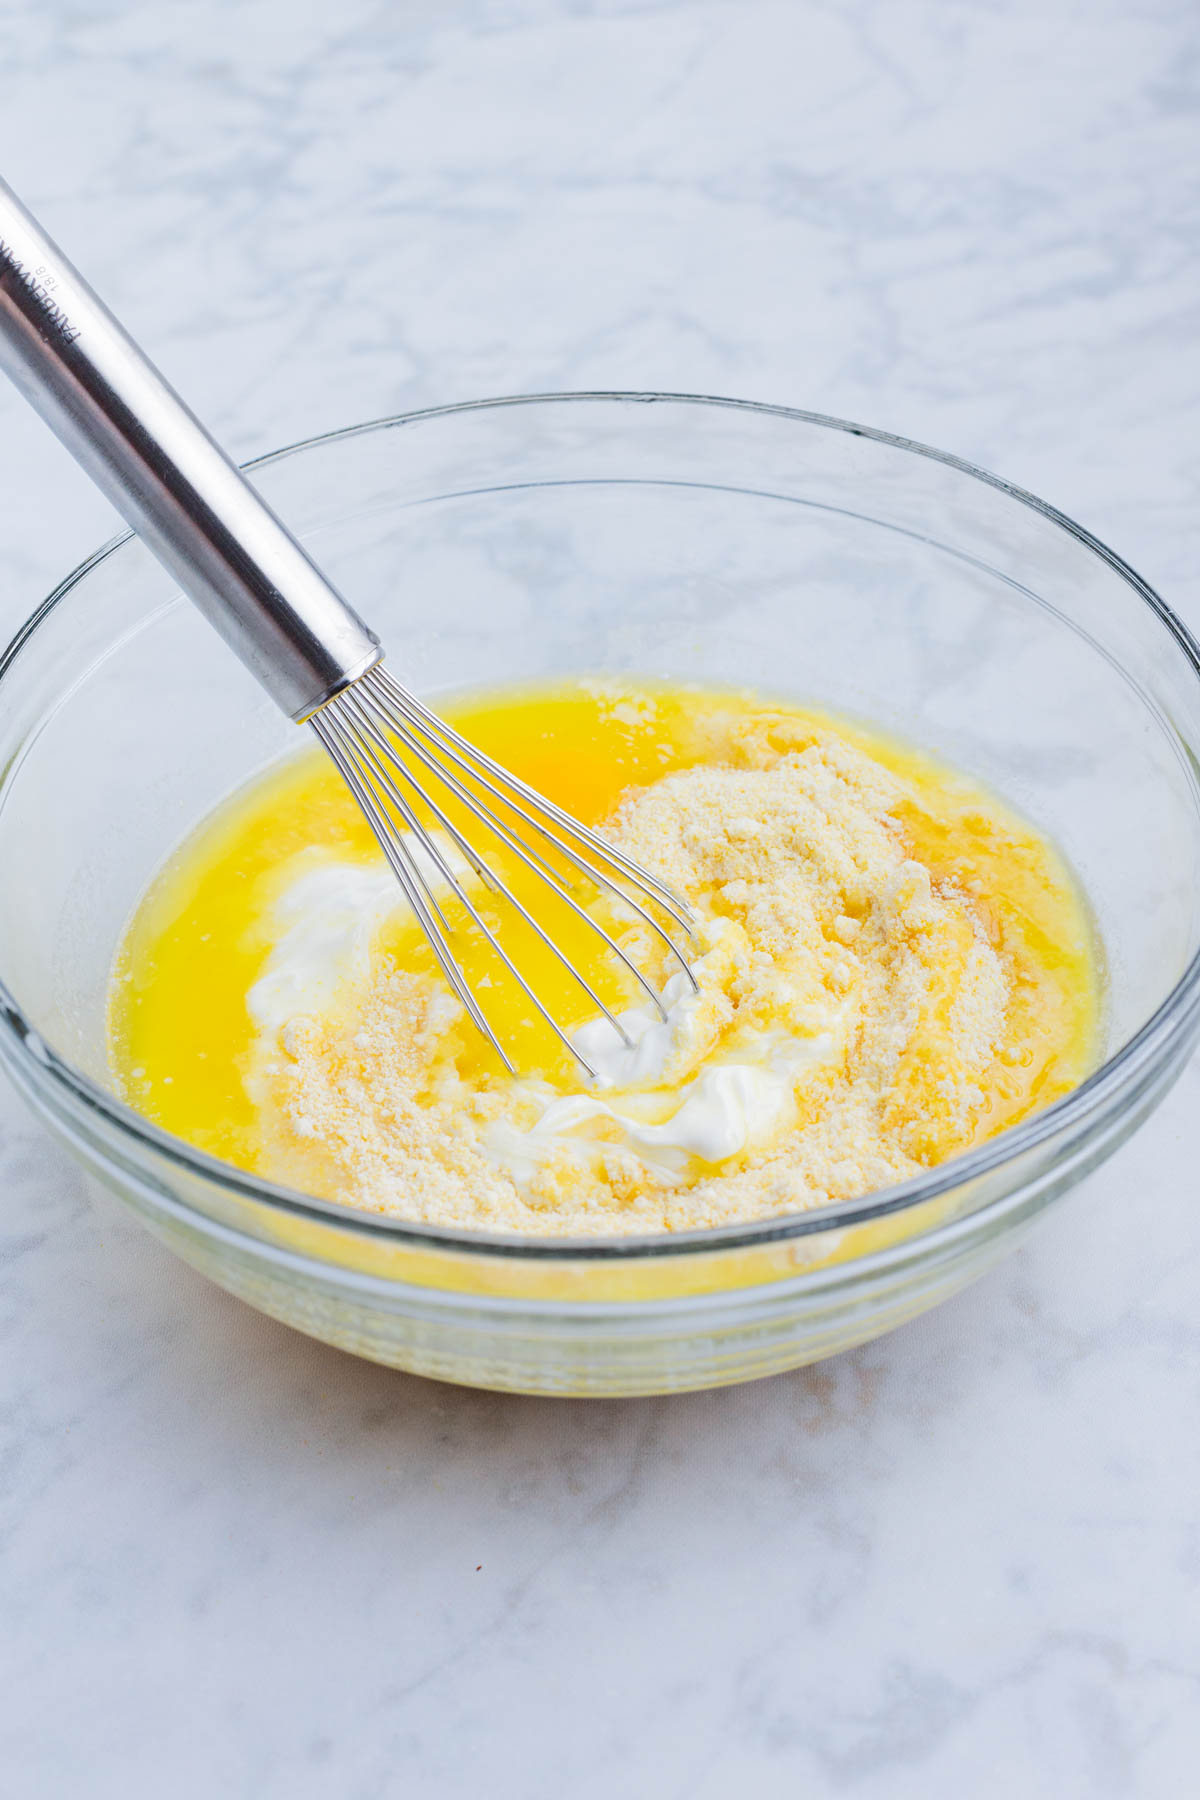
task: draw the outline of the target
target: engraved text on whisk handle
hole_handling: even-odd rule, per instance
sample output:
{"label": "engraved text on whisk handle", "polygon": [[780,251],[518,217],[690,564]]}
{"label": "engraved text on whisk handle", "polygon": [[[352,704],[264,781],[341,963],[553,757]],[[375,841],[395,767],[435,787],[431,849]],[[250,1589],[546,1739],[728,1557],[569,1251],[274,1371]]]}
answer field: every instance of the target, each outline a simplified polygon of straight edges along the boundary
{"label": "engraved text on whisk handle", "polygon": [[7,187],[0,181],[0,365],[285,713],[303,720],[363,674],[381,655],[378,639],[350,607]]}
{"label": "engraved text on whisk handle", "polygon": [[80,328],[73,323],[53,295],[59,281],[43,263],[30,270],[23,262],[11,245],[0,235],[0,286],[7,280],[14,288],[18,283],[35,307],[45,335],[56,334],[64,344],[74,343],[80,334]]}

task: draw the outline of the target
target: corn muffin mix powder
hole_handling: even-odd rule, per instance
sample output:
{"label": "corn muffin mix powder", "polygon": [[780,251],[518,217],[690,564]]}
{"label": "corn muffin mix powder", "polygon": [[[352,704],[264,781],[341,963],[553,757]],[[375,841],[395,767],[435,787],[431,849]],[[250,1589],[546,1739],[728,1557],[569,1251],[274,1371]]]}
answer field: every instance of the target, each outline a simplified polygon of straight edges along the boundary
{"label": "corn muffin mix powder", "polygon": [[[1084,903],[1052,846],[987,791],[926,758],[834,720],[740,696],[593,685],[581,692],[492,698],[460,708],[459,729],[509,738],[505,760],[516,766],[522,735],[563,768],[554,797],[601,823],[611,841],[689,900],[699,920],[689,950],[697,994],[655,936],[612,901],[594,900],[608,927],[665,993],[666,1022],[635,992],[615,987],[632,1050],[568,987],[557,994],[601,1076],[594,1084],[543,1044],[511,1079],[488,1052],[435,969],[388,876],[316,762],[262,785],[183,854],[130,931],[114,990],[114,1059],[132,1101],[199,1142],[206,1122],[178,1088],[189,1072],[154,1019],[169,1010],[154,982],[180,980],[187,953],[226,937],[242,1002],[236,1041],[206,1045],[236,1069],[235,1135],[208,1145],[273,1178],[365,1208],[441,1225],[573,1235],[685,1230],[807,1209],[886,1187],[962,1151],[1077,1084],[1097,1054],[1099,962]],[[486,1006],[522,1010],[483,961],[470,971]],[[217,999],[214,1034],[227,1039],[238,1008]],[[282,806],[292,822],[275,846],[260,841]],[[570,793],[571,720],[579,765]]]}

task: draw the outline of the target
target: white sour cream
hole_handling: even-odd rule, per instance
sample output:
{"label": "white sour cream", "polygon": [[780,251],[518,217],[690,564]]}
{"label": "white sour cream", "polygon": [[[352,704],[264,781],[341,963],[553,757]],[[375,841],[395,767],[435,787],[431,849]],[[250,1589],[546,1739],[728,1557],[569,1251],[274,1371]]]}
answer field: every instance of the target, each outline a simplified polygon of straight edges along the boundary
{"label": "white sour cream", "polygon": [[492,1121],[482,1147],[491,1162],[505,1169],[518,1183],[529,1180],[550,1155],[569,1147],[573,1152],[597,1154],[602,1148],[587,1128],[599,1118],[617,1124],[618,1134],[606,1133],[604,1142],[636,1152],[649,1167],[671,1175],[681,1172],[692,1157],[714,1164],[768,1142],[792,1117],[794,1081],[801,1068],[831,1056],[834,1046],[833,1034],[825,1033],[805,1040],[763,1036],[740,1046],[747,1059],[708,1066],[679,1089],[680,1104],[667,1118],[653,1121],[645,1116],[648,1109],[661,1110],[662,1097],[627,1096],[618,1106],[589,1095],[553,1097],[547,1088],[545,1108],[532,1127],[522,1131],[506,1119]]}
{"label": "white sour cream", "polygon": [[365,981],[370,975],[372,941],[381,924],[403,901],[392,871],[336,862],[313,869],[288,886],[274,905],[271,924],[279,931],[262,972],[247,994],[247,1007],[261,1030],[276,1033],[295,1017],[332,1011],[345,987]]}
{"label": "white sour cream", "polygon": [[[276,1034],[294,1017],[319,1015],[333,1010],[347,989],[365,982],[370,977],[372,944],[385,920],[409,909],[403,889],[389,867],[337,861],[310,868],[284,887],[271,910],[270,925],[276,935],[265,965],[247,995],[247,1007],[262,1031]],[[407,833],[409,851],[426,885],[436,897],[449,891],[444,878],[427,850]],[[461,886],[476,877],[449,839],[438,831],[438,849]]]}
{"label": "white sour cream", "polygon": [[[693,1157],[712,1165],[764,1144],[791,1120],[794,1082],[799,1070],[834,1054],[835,1029],[804,1038],[778,1033],[744,1037],[723,1061],[694,1069],[673,1087],[664,1080],[672,1058],[685,1046],[700,997],[681,971],[663,989],[666,1019],[649,1003],[620,1013],[628,1044],[603,1015],[578,1028],[572,1040],[597,1073],[592,1092],[564,1096],[542,1083],[515,1083],[515,1095],[542,1105],[533,1125],[523,1130],[504,1117],[490,1122],[480,1145],[483,1154],[520,1184],[531,1179],[541,1164],[564,1149],[586,1160],[615,1142],[664,1175],[679,1174]],[[277,935],[262,971],[246,997],[249,1011],[262,1032],[276,1036],[292,1018],[333,1012],[371,978],[373,941],[387,919],[408,905],[390,869],[345,862],[327,862],[305,869],[279,894],[269,920]],[[472,875],[448,841],[439,845],[460,882]],[[446,887],[434,864],[422,855],[421,870],[435,894]],[[694,968],[703,991],[709,958],[700,958]],[[592,1129],[601,1119],[607,1124],[601,1141]],[[456,1004],[448,1009],[447,1025],[459,1012]]]}

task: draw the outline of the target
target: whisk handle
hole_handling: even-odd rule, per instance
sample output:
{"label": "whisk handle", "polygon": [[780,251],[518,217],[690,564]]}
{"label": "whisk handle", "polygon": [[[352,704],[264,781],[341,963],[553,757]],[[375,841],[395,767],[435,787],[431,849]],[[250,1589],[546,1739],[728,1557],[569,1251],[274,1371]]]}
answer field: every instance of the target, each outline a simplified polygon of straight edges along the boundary
{"label": "whisk handle", "polygon": [[0,180],[0,366],[285,712],[297,720],[306,718],[381,658],[377,640],[9,189]]}

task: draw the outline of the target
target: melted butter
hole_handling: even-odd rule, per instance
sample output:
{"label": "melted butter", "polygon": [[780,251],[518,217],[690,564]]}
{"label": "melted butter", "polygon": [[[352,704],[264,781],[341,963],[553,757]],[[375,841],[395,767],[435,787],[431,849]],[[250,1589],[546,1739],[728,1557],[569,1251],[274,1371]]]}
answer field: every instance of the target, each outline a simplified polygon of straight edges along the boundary
{"label": "melted butter", "polygon": [[[967,892],[992,941],[1019,972],[1009,1003],[1018,1055],[994,1069],[976,1136],[988,1136],[1076,1083],[1094,1060],[1098,1018],[1098,959],[1085,907],[1052,847],[1000,803],[921,753],[819,714],[770,705],[752,696],[668,688],[619,689],[597,685],[481,696],[443,707],[444,715],[478,746],[588,824],[610,816],[625,791],[721,755],[750,765],[802,745],[830,725],[905,779],[910,796],[896,815],[917,859]],[[127,1098],[165,1129],[247,1168],[257,1168],[255,1113],[244,1080],[256,1034],[273,1004],[281,1021],[304,986],[304,956],[269,989],[289,895],[299,866],[310,883],[352,866],[362,885],[322,946],[345,970],[381,953],[402,969],[433,970],[433,957],[410,915],[389,907],[389,877],[353,801],[320,751],[302,753],[237,794],[191,837],[152,887],[132,921],[117,963],[110,1003],[112,1063]],[[538,1129],[572,1128],[581,1103],[570,1059],[477,931],[456,931],[455,951],[520,1071],[545,1086],[550,1097]],[[591,930],[496,843],[480,847],[614,1011],[637,1001],[637,992],[610,959],[598,957]],[[494,900],[466,883],[466,890],[539,994],[572,1031],[593,1031],[595,1008],[545,943]],[[734,1156],[739,1124],[772,1099],[785,1112],[784,1084],[764,1060],[762,1092],[741,1094],[738,1073],[704,1070],[699,1082],[724,1079],[729,1095],[712,1093],[707,1113],[672,1099],[686,1149]],[[907,1116],[928,1120],[928,1156],[937,1159],[938,1103],[921,1044],[902,1064],[891,1104]],[[624,1128],[647,1156],[670,1155],[668,1111],[651,1101],[623,1114]],[[465,1083],[483,1087],[501,1075],[497,1059],[477,1032],[463,1025],[452,1048]],[[935,983],[926,1001],[924,1044],[948,1019],[954,996]],[[500,1162],[514,1169],[531,1148],[513,1139],[495,1145]],[[448,901],[448,922],[463,927],[457,901]],[[597,1097],[581,1101],[592,1115],[608,1103]]]}

